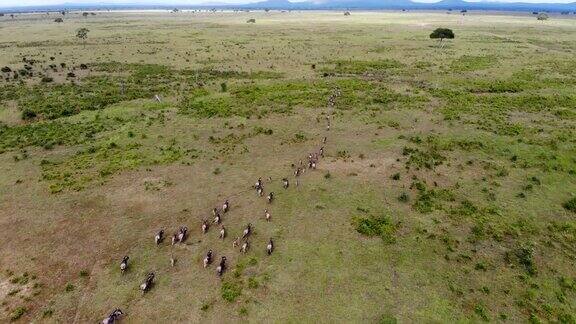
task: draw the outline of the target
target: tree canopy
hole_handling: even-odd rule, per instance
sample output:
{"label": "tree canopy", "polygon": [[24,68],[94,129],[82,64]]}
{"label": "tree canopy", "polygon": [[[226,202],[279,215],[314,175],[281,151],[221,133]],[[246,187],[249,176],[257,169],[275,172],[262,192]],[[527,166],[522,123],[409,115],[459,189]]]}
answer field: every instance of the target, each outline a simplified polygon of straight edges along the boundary
{"label": "tree canopy", "polygon": [[76,37],[84,41],[85,41],[88,35],[89,29],[85,28],[79,28],[76,33]]}
{"label": "tree canopy", "polygon": [[437,28],[430,34],[430,38],[433,39],[441,39],[439,40],[448,39],[453,39],[455,38],[455,34],[454,33],[451,29],[445,28]]}

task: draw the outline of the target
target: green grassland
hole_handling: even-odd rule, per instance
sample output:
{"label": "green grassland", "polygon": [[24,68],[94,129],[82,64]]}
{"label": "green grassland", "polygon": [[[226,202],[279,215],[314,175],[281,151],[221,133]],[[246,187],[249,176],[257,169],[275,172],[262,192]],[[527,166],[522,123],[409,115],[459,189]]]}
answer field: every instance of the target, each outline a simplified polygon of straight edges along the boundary
{"label": "green grassland", "polygon": [[[126,313],[124,322],[372,322],[376,323],[447,322],[489,322],[576,323],[576,19],[554,16],[543,22],[528,14],[389,12],[275,12],[99,12],[95,15],[66,14],[63,23],[53,22],[61,14],[24,14],[0,17],[0,67],[4,67],[0,84],[0,291],[0,321],[95,323],[117,306]],[[318,148],[327,135],[326,154],[316,170],[304,173],[298,185],[283,191],[279,179],[292,174],[292,165]],[[203,236],[199,224],[226,198],[233,207],[223,218],[229,237],[218,241],[215,225]],[[248,188],[259,177],[273,179],[264,186],[277,194],[269,224],[262,215],[266,204]],[[185,244],[154,246],[153,235],[162,227],[170,235],[183,224],[192,232]],[[201,263],[207,249],[228,257],[229,267],[221,280]],[[255,226],[251,249],[245,256],[231,245],[248,221]],[[457,37],[440,47],[428,35],[436,27],[452,28]],[[144,296],[137,288],[149,271],[156,272],[156,285]],[[130,256],[130,270],[121,276],[118,263],[125,254]],[[90,29],[85,41],[74,38],[77,28]],[[269,257],[264,248],[272,236],[277,250]],[[340,89],[333,109],[328,106],[328,97]],[[326,131],[325,116],[332,115],[332,128]]]}

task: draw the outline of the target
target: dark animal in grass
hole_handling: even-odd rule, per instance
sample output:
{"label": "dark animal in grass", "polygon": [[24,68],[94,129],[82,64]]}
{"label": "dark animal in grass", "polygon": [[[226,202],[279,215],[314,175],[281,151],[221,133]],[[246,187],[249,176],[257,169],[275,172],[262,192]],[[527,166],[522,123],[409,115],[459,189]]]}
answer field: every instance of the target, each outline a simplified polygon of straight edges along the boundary
{"label": "dark animal in grass", "polygon": [[230,205],[228,200],[226,200],[223,205],[222,207],[222,211],[225,213],[227,213],[229,209],[229,207]]}
{"label": "dark animal in grass", "polygon": [[147,276],[145,280],[140,286],[140,288],[144,294],[145,293],[148,292],[151,288],[152,287],[155,276],[156,275],[152,272],[150,272]]}
{"label": "dark animal in grass", "polygon": [[123,274],[127,271],[128,267],[128,262],[129,258],[128,256],[124,256],[121,262],[120,267],[121,273]]}
{"label": "dark animal in grass", "polygon": [[209,225],[207,221],[205,220],[204,219],[201,227],[201,229],[203,234],[206,234],[209,228]]}
{"label": "dark animal in grass", "polygon": [[107,318],[106,318],[100,323],[105,324],[113,324],[117,322],[123,314],[123,312],[119,309],[115,309],[109,314]]}
{"label": "dark animal in grass", "polygon": [[221,260],[216,270],[218,276],[222,276],[222,275],[226,269],[226,257],[224,256],[222,256]]}
{"label": "dark animal in grass", "polygon": [[272,192],[270,192],[267,197],[267,199],[268,203],[272,203],[272,202],[274,199],[274,193]]}
{"label": "dark animal in grass", "polygon": [[233,242],[232,244],[234,249],[235,248],[239,246],[238,245],[240,238],[238,237],[236,237]]}
{"label": "dark animal in grass", "polygon": [[283,178],[282,180],[283,184],[283,188],[286,189],[289,187],[289,180],[287,178]]}
{"label": "dark animal in grass", "polygon": [[242,246],[240,250],[242,254],[243,253],[246,254],[249,248],[249,242],[247,241],[245,241]]}
{"label": "dark animal in grass", "polygon": [[164,230],[160,230],[155,236],[155,244],[158,245],[164,240]]}
{"label": "dark animal in grass", "polygon": [[323,157],[324,157],[324,147],[321,147],[320,150],[320,156]]}
{"label": "dark animal in grass", "polygon": [[188,228],[186,226],[184,226],[179,229],[178,237],[178,241],[180,242],[182,242],[186,239]]}
{"label": "dark animal in grass", "polygon": [[299,166],[294,172],[294,176],[296,177],[300,176],[301,172],[301,168]]}
{"label": "dark animal in grass", "polygon": [[212,261],[213,254],[212,250],[209,250],[206,255],[203,261],[204,268],[206,268],[210,263],[211,265]]}
{"label": "dark animal in grass", "polygon": [[268,242],[266,250],[267,250],[267,254],[270,256],[274,249],[274,244],[272,238],[270,238],[269,242]]}
{"label": "dark animal in grass", "polygon": [[220,224],[221,222],[221,217],[220,213],[217,213],[215,217],[214,216],[214,221],[212,221],[216,224]]}
{"label": "dark animal in grass", "polygon": [[249,236],[252,232],[252,226],[250,222],[246,227],[243,232],[242,239],[244,239]]}
{"label": "dark animal in grass", "polygon": [[220,239],[224,239],[226,235],[226,230],[224,226],[221,226],[221,231],[220,229],[219,237]]}
{"label": "dark animal in grass", "polygon": [[254,187],[256,188],[254,189],[262,188],[262,182],[261,178],[258,178],[257,182],[256,182]]}
{"label": "dark animal in grass", "polygon": [[219,214],[218,209],[217,208],[213,208],[212,212],[213,216],[215,216]]}
{"label": "dark animal in grass", "polygon": [[172,237],[172,245],[176,245],[174,244],[178,243],[178,233],[174,233]]}

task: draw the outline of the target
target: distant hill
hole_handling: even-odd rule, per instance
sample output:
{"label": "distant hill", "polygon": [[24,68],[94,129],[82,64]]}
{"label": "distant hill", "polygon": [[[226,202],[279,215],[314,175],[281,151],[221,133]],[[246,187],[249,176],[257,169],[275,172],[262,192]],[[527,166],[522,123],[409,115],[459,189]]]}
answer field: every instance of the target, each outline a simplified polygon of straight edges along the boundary
{"label": "distant hill", "polygon": [[95,3],[91,4],[67,3],[60,5],[0,8],[1,12],[49,11],[70,10],[100,10],[139,9],[172,9],[176,7],[182,9],[245,9],[298,10],[400,10],[479,10],[502,11],[539,11],[562,12],[572,14],[576,14],[576,2],[568,3],[534,3],[485,1],[475,2],[469,2],[461,0],[444,0],[434,3],[424,3],[407,0],[321,0],[298,2],[291,2],[287,0],[269,0],[244,4],[230,4],[210,2],[198,5],[176,5],[167,3],[149,4],[111,4]]}

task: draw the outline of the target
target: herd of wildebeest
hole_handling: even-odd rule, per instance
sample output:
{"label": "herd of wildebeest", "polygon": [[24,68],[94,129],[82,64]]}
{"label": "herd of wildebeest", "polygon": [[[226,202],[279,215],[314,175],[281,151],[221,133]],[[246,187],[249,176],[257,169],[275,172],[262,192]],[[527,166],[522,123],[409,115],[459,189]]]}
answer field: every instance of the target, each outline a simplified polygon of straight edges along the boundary
{"label": "herd of wildebeest", "polygon": [[[316,169],[318,163],[320,158],[324,157],[324,146],[327,142],[327,137],[323,136],[321,147],[313,153],[309,153],[307,157],[307,164],[303,164],[303,160],[299,160],[298,163],[292,164],[294,180],[296,187],[300,185],[298,179],[307,169],[312,170]],[[219,239],[224,240],[227,236],[227,232],[223,222],[222,216],[230,211],[231,207],[230,201],[226,199],[220,208],[216,207],[212,208],[212,213],[213,219],[212,224],[220,226]],[[232,243],[234,249],[240,247],[240,253],[246,254],[250,248],[249,238],[253,231],[253,225],[249,222],[245,227],[241,236],[237,236]],[[259,197],[265,197],[268,204],[272,204],[276,196],[272,190],[266,196],[262,178],[258,178],[253,187]],[[337,97],[341,94],[340,89],[336,88],[329,97],[328,106],[330,110],[326,116],[326,131],[330,131],[332,110],[335,106]],[[171,242],[172,245],[182,243],[188,238],[188,226],[182,226],[172,235]],[[125,314],[120,308],[116,308],[101,322],[104,324],[113,324]],[[147,292],[153,287],[155,276],[154,271],[147,274],[143,283],[139,287],[143,294]],[[226,256],[221,256],[220,260],[216,269],[216,275],[221,278],[228,266]],[[213,262],[213,252],[210,248],[203,259],[203,267],[208,268]],[[123,275],[129,268],[129,256],[125,255],[122,259],[120,265],[120,271]],[[165,239],[165,231],[162,229],[155,234],[154,241],[156,245],[160,245]],[[207,234],[212,223],[205,219],[201,222],[201,230],[203,234]],[[274,239],[270,238],[267,244],[266,249],[267,254],[271,255],[275,248]],[[286,191],[290,186],[290,180],[286,177],[282,179],[282,186]],[[271,222],[271,214],[267,207],[264,211],[264,217],[267,222]],[[170,259],[171,267],[175,265],[176,261],[173,256]],[[267,181],[272,182],[272,178],[268,176]]]}

